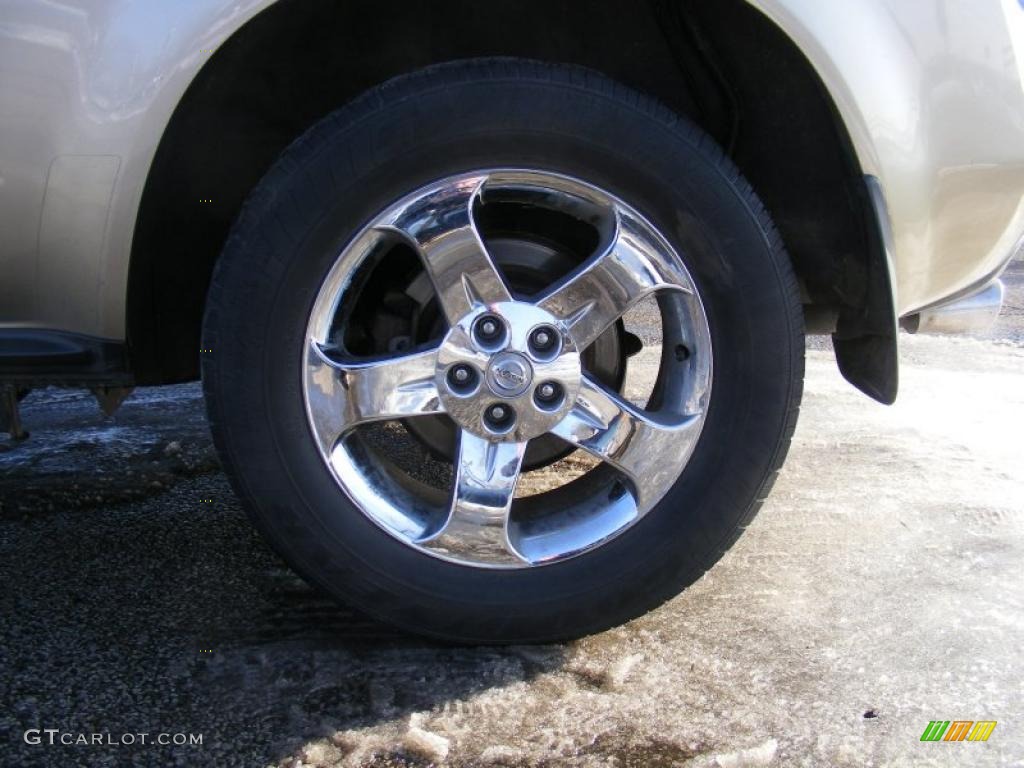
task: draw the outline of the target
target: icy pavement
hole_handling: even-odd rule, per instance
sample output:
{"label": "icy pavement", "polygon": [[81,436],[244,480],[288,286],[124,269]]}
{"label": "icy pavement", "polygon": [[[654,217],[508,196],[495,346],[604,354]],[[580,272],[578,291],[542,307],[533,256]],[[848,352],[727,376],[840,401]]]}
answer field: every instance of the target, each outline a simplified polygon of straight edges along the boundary
{"label": "icy pavement", "polygon": [[[320,597],[284,568],[252,531],[211,455],[196,387],[143,391],[110,421],[80,396],[45,391],[26,402],[26,424],[37,440],[0,453],[0,756],[8,765],[413,766],[1024,766],[1024,387],[1024,353],[1014,328],[999,339],[985,341],[903,337],[902,396],[892,409],[876,405],[843,383],[828,352],[810,351],[804,407],[789,461],[768,503],[739,543],[704,579],[659,610],[624,627],[567,645],[503,648],[449,648],[402,635]],[[22,740],[26,728],[56,728],[75,733],[202,732],[203,746],[34,746]],[[919,736],[934,719],[997,720],[987,743],[922,743]],[[104,484],[100,477],[134,472],[138,481]]]}
{"label": "icy pavement", "polygon": [[26,518],[34,513],[105,507],[114,503],[145,498],[157,494],[183,478],[213,471],[219,467],[206,423],[200,384],[138,389],[110,419],[102,415],[93,396],[84,390],[43,389],[31,392],[21,404],[21,414],[31,439],[14,444],[0,435],[0,519]]}

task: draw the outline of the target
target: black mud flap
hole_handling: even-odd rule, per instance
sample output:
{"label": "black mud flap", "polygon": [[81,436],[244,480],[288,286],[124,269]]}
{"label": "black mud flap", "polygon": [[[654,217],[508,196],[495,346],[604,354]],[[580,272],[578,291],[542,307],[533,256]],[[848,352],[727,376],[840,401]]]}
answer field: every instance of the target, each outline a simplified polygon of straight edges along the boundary
{"label": "black mud flap", "polygon": [[836,331],[833,335],[833,344],[839,368],[843,376],[858,389],[879,402],[890,406],[896,400],[899,382],[898,341],[898,323],[893,265],[893,238],[888,210],[879,181],[875,177],[865,176],[865,183],[875,214],[875,222],[869,222],[869,241],[874,243],[868,268],[865,306],[856,312],[840,313]]}

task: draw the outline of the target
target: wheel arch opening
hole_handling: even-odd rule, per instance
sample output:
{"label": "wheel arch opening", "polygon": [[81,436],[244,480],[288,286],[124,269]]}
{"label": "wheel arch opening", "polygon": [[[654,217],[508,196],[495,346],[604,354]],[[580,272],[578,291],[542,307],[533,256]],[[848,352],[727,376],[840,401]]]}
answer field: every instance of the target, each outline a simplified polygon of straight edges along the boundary
{"label": "wheel arch opening", "polygon": [[321,3],[310,0],[280,0],[238,29],[204,65],[184,95],[162,137],[145,186],[133,240],[126,321],[130,360],[138,384],[170,383],[198,378],[202,314],[213,266],[245,198],[287,145],[320,119],[364,91],[391,78],[434,63],[482,56],[511,56],[586,66],[655,97],[695,121],[728,152],[768,207],[787,246],[803,286],[807,306],[834,318],[855,337],[868,322],[873,260],[878,260],[871,204],[850,140],[827,92],[806,58],[778,27],[744,0],[648,0],[638,3],[621,0],[520,0],[516,2],[423,4],[410,1]]}

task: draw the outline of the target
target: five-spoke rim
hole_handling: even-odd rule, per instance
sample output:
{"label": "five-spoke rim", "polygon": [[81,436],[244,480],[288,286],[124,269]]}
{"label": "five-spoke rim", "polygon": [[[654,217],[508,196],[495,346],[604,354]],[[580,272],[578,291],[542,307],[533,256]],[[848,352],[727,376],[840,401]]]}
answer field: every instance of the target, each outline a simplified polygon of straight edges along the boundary
{"label": "five-spoke rim", "polygon": [[[681,475],[700,436],[711,390],[711,343],[706,317],[694,283],[674,248],[641,215],[618,198],[590,184],[558,174],[524,170],[492,170],[465,174],[439,181],[400,200],[381,213],[341,252],[320,290],[308,323],[303,369],[307,415],[320,452],[344,493],[375,523],[402,542],[435,556],[479,567],[527,567],[564,560],[610,540],[651,510]],[[370,358],[350,356],[336,330],[356,274],[384,243],[399,241],[414,250],[428,275],[447,329],[441,340],[404,353]],[[592,225],[598,246],[578,268],[538,295],[519,296],[504,278],[477,226],[475,210],[493,200],[513,200],[554,210]],[[639,301],[657,296],[662,318],[662,353],[658,382],[647,409],[640,409],[587,373],[581,354]],[[364,425],[446,414],[458,427],[452,482],[447,496],[418,486],[358,436]],[[532,498],[516,499],[515,494],[528,441],[550,433],[600,460],[601,466],[570,485]]]}

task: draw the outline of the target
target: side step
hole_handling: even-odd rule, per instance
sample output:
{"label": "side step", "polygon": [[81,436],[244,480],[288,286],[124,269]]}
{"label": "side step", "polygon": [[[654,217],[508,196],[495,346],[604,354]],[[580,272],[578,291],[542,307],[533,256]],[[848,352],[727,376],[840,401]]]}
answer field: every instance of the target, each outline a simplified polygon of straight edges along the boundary
{"label": "side step", "polygon": [[25,440],[29,435],[22,427],[19,411],[19,388],[12,384],[0,384],[0,431],[8,432],[13,440]]}
{"label": "side step", "polygon": [[8,432],[15,441],[29,437],[20,420],[19,401],[31,388],[44,386],[83,387],[92,391],[104,412],[110,416],[130,392],[134,382],[128,369],[126,347],[123,342],[50,329],[12,325],[0,327],[0,432]]}
{"label": "side step", "polygon": [[93,384],[122,385],[131,383],[127,371],[125,345],[121,342],[51,329],[16,326],[0,326],[0,381],[23,383],[28,386],[45,383],[72,385]]}

